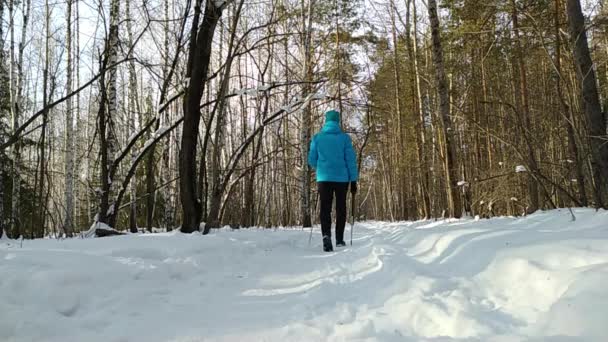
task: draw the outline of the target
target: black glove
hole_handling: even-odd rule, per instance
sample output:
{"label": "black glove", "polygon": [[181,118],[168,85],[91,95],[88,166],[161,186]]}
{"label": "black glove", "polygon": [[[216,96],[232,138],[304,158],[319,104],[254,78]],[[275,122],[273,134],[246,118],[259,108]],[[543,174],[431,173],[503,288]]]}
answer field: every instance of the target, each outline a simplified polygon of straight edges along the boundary
{"label": "black glove", "polygon": [[352,181],[350,184],[350,191],[353,195],[354,194],[357,192],[357,183],[356,181]]}

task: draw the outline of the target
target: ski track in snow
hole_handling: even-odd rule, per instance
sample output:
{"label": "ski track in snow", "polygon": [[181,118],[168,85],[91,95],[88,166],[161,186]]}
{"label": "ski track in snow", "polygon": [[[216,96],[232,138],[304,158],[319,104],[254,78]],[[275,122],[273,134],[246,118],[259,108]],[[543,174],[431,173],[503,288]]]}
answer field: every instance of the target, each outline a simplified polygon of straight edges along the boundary
{"label": "ski track in snow", "polygon": [[573,222],[567,209],[542,212],[522,218],[469,219],[391,223],[377,222],[356,223],[353,245],[336,249],[335,253],[322,253],[319,228],[315,228],[312,245],[308,244],[309,230],[295,229],[218,230],[204,237],[199,234],[162,233],[94,239],[50,240],[20,241],[0,240],[0,341],[170,341],[174,342],[235,341],[608,341],[608,212],[576,208],[577,221]]}

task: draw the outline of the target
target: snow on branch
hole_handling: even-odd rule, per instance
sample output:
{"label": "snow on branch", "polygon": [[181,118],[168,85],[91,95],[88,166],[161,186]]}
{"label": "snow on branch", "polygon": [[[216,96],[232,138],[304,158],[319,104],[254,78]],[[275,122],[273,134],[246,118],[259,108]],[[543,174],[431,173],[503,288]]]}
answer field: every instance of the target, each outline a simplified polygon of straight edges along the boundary
{"label": "snow on branch", "polygon": [[[305,84],[314,85],[323,83],[327,81],[326,79],[320,79],[315,81],[304,81],[282,82],[274,82],[267,84],[265,84],[255,88],[249,88],[235,89],[230,93],[225,95],[226,99],[238,96],[259,96],[260,93],[268,92],[274,89],[287,86],[298,85],[303,85]],[[324,94],[313,93],[313,99],[323,99],[328,97]],[[202,104],[200,108],[216,103],[219,99],[215,99]]]}
{"label": "snow on branch", "polygon": [[517,165],[515,169],[515,172],[518,173],[527,172],[527,170],[525,166],[521,165]]}
{"label": "snow on branch", "polygon": [[314,100],[319,100],[327,98],[327,95],[319,92],[314,91],[303,99],[298,99],[282,107],[273,113],[260,124],[244,141],[233,154],[228,164],[228,171],[222,183],[227,184],[232,174],[245,151],[257,135],[267,126],[284,116],[298,112],[302,110]]}
{"label": "snow on branch", "polygon": [[[162,126],[158,128],[139,150],[135,152],[130,164],[124,177],[121,182],[121,186],[117,196],[114,202],[114,208],[119,208],[130,181],[134,175],[138,165],[141,161],[148,150],[151,148],[160,140],[183,122],[183,115],[167,126]],[[309,104],[313,100],[319,100],[327,98],[327,95],[320,93],[314,92],[303,99],[297,99],[291,103],[282,107],[265,120],[245,141],[235,152],[236,158],[230,162],[230,165],[236,165],[247,147],[255,137],[263,128],[271,123],[282,115],[287,115],[299,111]],[[158,116],[151,120],[134,135],[131,136],[127,145],[120,154],[113,164],[110,182],[114,177],[114,173],[119,164],[133,147],[135,143],[159,118]],[[257,88],[248,90],[249,94],[261,92],[266,92],[279,87],[298,84],[319,84],[325,82],[325,80],[320,80],[309,82],[292,82],[274,83],[263,85]],[[169,104],[178,99],[184,93],[180,92],[161,105],[157,112],[157,115],[161,114],[167,108]],[[201,108],[217,103],[218,99],[216,99],[200,105]],[[224,96],[227,98],[237,96],[237,92]],[[226,178],[230,179],[230,175]]]}
{"label": "snow on branch", "polygon": [[98,217],[96,215],[95,221],[87,231],[82,233],[82,237],[87,238],[102,237],[116,235],[124,235],[124,233],[118,231],[106,224],[102,222],[97,221]]}
{"label": "snow on branch", "polygon": [[271,84],[267,84],[256,88],[243,88],[239,90],[233,90],[232,94],[237,95],[235,96],[250,95],[254,95],[254,96],[267,91],[271,89]]}

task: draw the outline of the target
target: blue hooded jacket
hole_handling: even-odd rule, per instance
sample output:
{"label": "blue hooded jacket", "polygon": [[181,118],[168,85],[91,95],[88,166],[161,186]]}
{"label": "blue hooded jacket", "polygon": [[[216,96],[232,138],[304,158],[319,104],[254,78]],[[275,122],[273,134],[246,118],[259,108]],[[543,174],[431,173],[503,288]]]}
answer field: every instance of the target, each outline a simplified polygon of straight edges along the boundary
{"label": "blue hooded jacket", "polygon": [[340,117],[339,113],[334,110],[326,112],[326,122],[320,132],[313,137],[310,146],[310,151],[308,157],[308,164],[316,170],[316,182],[350,182],[358,180],[358,174],[356,156],[353,147],[351,138],[341,130],[339,123]]}

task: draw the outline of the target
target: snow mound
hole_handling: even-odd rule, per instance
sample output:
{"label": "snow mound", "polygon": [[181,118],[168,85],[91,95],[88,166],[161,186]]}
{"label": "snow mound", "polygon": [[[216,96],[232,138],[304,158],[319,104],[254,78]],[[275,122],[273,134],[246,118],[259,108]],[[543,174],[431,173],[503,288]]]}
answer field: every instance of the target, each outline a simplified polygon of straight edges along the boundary
{"label": "snow mound", "polygon": [[389,223],[379,222],[358,223],[355,228],[353,245],[328,253],[321,252],[320,232],[316,226],[312,245],[308,244],[308,231],[294,228],[268,229],[220,229],[207,236],[180,233],[134,234],[102,239],[76,239],[23,241],[0,240],[0,341],[416,341],[546,341],[605,341],[608,336],[608,290],[608,212],[575,208],[576,222],[568,210],[539,212],[524,218],[467,219]]}

